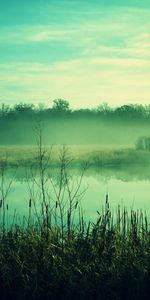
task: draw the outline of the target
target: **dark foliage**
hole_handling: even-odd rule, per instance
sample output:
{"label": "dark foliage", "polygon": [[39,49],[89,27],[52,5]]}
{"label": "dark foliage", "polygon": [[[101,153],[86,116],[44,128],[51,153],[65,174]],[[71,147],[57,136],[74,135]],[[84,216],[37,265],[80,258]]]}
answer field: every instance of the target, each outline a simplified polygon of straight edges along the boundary
{"label": "dark foliage", "polygon": [[150,114],[150,106],[144,106],[136,104],[124,105],[120,107],[112,108],[106,103],[103,103],[94,109],[85,109],[71,110],[69,106],[69,102],[65,100],[61,99],[57,99],[53,101],[52,109],[40,103],[38,107],[36,107],[32,104],[20,103],[12,107],[2,104],[0,111],[0,115],[1,119],[10,119],[23,118],[36,119],[44,117],[45,118],[60,116],[65,116],[69,117],[70,115],[73,117],[87,117],[112,118],[119,118],[139,120],[139,118],[145,120],[149,120]]}

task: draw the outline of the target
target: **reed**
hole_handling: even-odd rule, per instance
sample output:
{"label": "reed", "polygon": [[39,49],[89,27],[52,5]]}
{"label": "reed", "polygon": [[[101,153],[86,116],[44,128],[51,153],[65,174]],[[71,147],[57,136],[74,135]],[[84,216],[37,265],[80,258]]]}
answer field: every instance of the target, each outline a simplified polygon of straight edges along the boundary
{"label": "reed", "polygon": [[[61,223],[53,224],[48,221],[51,213],[47,206],[47,215],[41,214],[41,226],[35,223],[31,222],[31,215],[29,211],[29,218],[24,226],[15,225],[4,231],[2,225],[0,233],[0,284],[1,288],[0,293],[2,299],[44,299],[134,299],[146,299],[149,292],[150,272],[150,232],[149,228],[148,217],[140,211],[131,211],[121,210],[119,206],[116,211],[116,215],[113,215],[109,207],[109,200],[107,194],[104,211],[98,213],[98,217],[96,222],[86,222],[80,208],[78,208],[78,221],[73,222],[71,229],[67,222],[62,231]],[[29,210],[32,208],[31,200],[29,200]]]}

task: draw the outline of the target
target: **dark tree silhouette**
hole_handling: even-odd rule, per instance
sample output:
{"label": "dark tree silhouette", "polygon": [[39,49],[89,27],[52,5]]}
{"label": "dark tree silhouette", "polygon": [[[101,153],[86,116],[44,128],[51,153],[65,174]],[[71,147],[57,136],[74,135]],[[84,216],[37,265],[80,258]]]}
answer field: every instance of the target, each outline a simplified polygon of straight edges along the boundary
{"label": "dark tree silhouette", "polygon": [[65,100],[61,99],[56,99],[53,101],[53,105],[52,109],[58,111],[62,112],[63,111],[69,111],[69,102]]}

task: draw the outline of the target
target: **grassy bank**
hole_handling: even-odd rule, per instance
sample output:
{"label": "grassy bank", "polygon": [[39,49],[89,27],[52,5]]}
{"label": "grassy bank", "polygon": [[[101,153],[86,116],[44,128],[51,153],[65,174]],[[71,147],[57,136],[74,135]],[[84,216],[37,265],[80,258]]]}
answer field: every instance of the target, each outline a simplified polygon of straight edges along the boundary
{"label": "grassy bank", "polygon": [[[122,167],[127,167],[131,165],[141,164],[145,165],[150,164],[150,151],[141,150],[137,150],[133,148],[129,148],[127,147],[123,148],[119,147],[118,148],[112,147],[103,148],[100,146],[85,146],[69,146],[69,153],[73,160],[74,166],[75,166],[87,161],[91,167],[119,167],[124,166]],[[30,165],[36,166],[37,162],[37,156],[38,154],[36,146],[0,146],[0,165],[4,163],[8,164],[10,166],[32,166]],[[54,166],[58,164],[60,150],[61,146],[55,146],[51,147],[46,148],[47,153],[51,153],[50,163]]]}

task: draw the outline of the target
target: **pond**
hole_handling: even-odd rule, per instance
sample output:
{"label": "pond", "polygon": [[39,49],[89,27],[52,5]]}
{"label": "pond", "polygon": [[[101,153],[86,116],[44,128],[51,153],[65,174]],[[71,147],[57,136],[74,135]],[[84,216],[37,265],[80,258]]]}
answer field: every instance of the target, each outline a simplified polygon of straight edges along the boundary
{"label": "pond", "polygon": [[[130,170],[107,169],[89,170],[84,175],[74,203],[80,202],[86,220],[94,221],[98,216],[97,211],[101,211],[105,204],[106,195],[108,194],[110,206],[113,213],[115,213],[117,206],[120,205],[121,209],[125,208],[129,210],[141,210],[149,215],[150,215],[150,183],[149,172],[147,169],[147,175],[143,176],[143,174],[146,174],[144,167],[140,167],[134,172]],[[24,215],[28,219],[29,211],[29,198],[34,199],[38,210],[42,209],[41,208],[42,197],[39,186],[39,178],[34,175],[34,181],[31,176],[27,178],[25,170],[18,170],[15,177],[12,177],[15,173],[13,169],[9,171],[8,170],[5,181],[5,188],[6,190],[12,179],[11,187],[5,202],[8,206],[6,210],[6,222],[8,225],[12,223],[15,215],[15,223],[21,223]],[[54,206],[56,201],[56,196],[55,192],[59,193],[59,189],[57,185],[58,177],[56,181],[57,169],[52,176],[52,180],[48,179],[45,186],[46,194],[46,199],[51,199],[52,206]],[[70,180],[70,191],[72,187],[72,196],[78,188],[80,181],[80,171],[72,170],[73,175]],[[67,199],[68,195],[65,189],[64,195],[64,199]],[[2,217],[2,206],[1,208],[0,217]]]}

